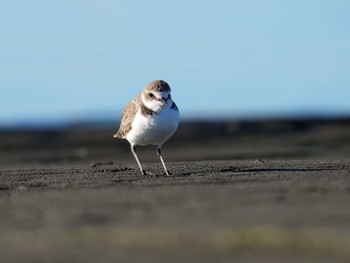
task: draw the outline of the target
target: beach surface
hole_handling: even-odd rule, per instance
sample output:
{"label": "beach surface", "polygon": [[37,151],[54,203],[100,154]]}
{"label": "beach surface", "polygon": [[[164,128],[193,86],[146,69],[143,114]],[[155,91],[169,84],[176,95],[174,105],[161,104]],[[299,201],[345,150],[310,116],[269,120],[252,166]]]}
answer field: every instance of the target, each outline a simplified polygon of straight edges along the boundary
{"label": "beach surface", "polygon": [[164,145],[163,153],[172,176],[164,175],[154,147],[139,148],[139,154],[145,170],[154,173],[146,176],[140,175],[126,142],[115,142],[106,136],[114,131],[70,132],[66,131],[21,133],[5,132],[1,135],[2,154],[0,158],[0,262],[222,262],[310,262],[350,262],[350,194],[349,127],[348,123],[302,125],[288,122],[279,125],[265,124],[264,129],[257,130],[254,125],[227,124],[208,129],[208,138],[196,136],[196,131],[185,126],[173,140]]}

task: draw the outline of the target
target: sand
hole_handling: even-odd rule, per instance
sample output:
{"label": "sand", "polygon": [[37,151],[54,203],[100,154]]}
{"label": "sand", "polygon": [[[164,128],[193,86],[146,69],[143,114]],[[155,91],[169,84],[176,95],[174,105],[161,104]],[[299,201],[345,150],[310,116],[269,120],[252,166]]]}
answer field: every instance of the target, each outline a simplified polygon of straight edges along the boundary
{"label": "sand", "polygon": [[311,262],[347,262],[350,258],[350,162],[329,160],[295,161],[257,161],[213,161],[169,163],[174,176],[161,176],[161,166],[157,164],[146,164],[147,169],[156,172],[155,176],[141,176],[134,166],[106,165],[33,169],[10,169],[1,171],[0,200],[0,242],[2,262],[101,262],[120,262],[140,260],[144,262],[202,262],[242,260],[255,263],[258,256],[260,262]]}
{"label": "sand", "polygon": [[162,168],[152,147],[138,149],[146,171],[155,173],[150,176],[141,176],[126,143],[120,141],[116,148],[108,148],[110,144],[106,136],[110,131],[84,133],[80,132],[41,133],[37,132],[24,134],[10,133],[3,134],[0,176],[0,262],[230,262],[350,262],[350,173],[348,125],[325,125],[300,130],[278,129],[278,133],[238,131],[226,125],[227,130],[215,137],[199,138],[188,136],[181,135],[165,146],[163,151],[172,176],[162,176]]}

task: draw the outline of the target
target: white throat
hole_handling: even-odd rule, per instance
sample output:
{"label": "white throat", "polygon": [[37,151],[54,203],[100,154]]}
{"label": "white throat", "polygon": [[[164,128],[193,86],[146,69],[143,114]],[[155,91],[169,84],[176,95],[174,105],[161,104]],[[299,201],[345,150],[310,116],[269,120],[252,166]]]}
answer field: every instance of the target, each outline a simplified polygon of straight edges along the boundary
{"label": "white throat", "polygon": [[167,98],[169,94],[168,92],[153,92],[154,96],[154,98],[150,99],[151,98],[146,98],[144,93],[143,92],[141,97],[142,101],[146,107],[155,112],[158,113],[163,110],[171,107],[172,103],[172,102],[171,98],[167,99],[167,102],[161,101],[162,98]]}

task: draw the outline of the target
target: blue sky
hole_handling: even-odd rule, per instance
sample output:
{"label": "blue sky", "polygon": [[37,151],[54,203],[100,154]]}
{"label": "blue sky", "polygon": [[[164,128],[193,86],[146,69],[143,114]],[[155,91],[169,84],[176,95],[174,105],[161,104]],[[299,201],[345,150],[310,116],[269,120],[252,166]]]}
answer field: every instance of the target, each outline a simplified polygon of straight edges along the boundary
{"label": "blue sky", "polygon": [[149,82],[155,79],[164,79],[172,86],[174,98],[180,109],[183,117],[229,116],[234,117],[274,116],[316,114],[324,115],[350,114],[350,1],[342,0],[274,1],[270,0],[232,1],[227,0],[207,1],[195,0],[191,1],[159,0],[142,1],[92,0],[13,0],[0,3],[0,124],[49,120],[72,120],[87,116],[119,118],[123,106]]}

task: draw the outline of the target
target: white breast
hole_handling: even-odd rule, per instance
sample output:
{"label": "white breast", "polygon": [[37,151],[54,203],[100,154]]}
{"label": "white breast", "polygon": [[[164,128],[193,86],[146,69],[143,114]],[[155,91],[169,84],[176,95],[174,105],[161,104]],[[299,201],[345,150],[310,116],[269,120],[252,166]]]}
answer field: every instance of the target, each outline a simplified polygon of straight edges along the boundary
{"label": "white breast", "polygon": [[131,144],[140,145],[161,145],[171,137],[175,132],[177,128],[179,123],[180,117],[179,111],[168,108],[166,108],[154,116],[146,116],[142,115],[140,109],[137,113],[133,122],[131,131],[127,134],[126,138]]}

